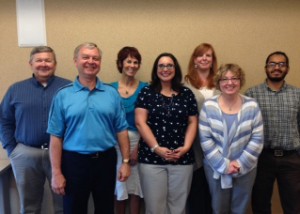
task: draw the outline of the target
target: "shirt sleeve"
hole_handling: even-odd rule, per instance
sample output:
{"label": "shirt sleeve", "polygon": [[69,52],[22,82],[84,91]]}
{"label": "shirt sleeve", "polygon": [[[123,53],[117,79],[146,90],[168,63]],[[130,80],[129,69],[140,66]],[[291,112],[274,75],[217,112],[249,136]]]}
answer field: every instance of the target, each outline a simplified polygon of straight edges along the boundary
{"label": "shirt sleeve", "polygon": [[148,99],[150,93],[149,88],[148,86],[145,86],[140,92],[137,99],[136,104],[136,108],[141,108],[148,109],[147,99]]}
{"label": "shirt sleeve", "polygon": [[[200,143],[206,159],[207,160],[209,164],[213,169],[221,174],[226,174],[228,170],[229,163],[230,163],[229,159],[225,158],[220,152],[217,144],[218,144],[214,138],[212,133],[213,131],[218,132],[224,128],[222,128],[223,126],[222,121],[218,120],[216,117],[208,116],[208,112],[211,111],[216,111],[216,109],[208,108],[207,103],[209,102],[207,101],[206,101],[203,106],[200,114],[199,127]],[[210,102],[214,103],[212,102],[214,101],[209,101]],[[214,127],[212,125],[213,123]]]}
{"label": "shirt sleeve", "polygon": [[116,90],[115,101],[116,99],[116,109],[114,128],[115,126],[115,131],[118,133],[123,131],[127,129],[128,128],[128,124],[126,118],[126,114],[124,106],[122,103],[121,97],[119,95]]}
{"label": "shirt sleeve", "polygon": [[198,111],[197,102],[195,96],[191,90],[187,88],[186,88],[188,92],[189,113],[190,116],[198,115]]}
{"label": "shirt sleeve", "polygon": [[239,162],[241,166],[240,173],[242,174],[246,174],[251,170],[253,169],[253,166],[257,164],[258,158],[263,148],[263,139],[264,135],[263,130],[263,124],[261,112],[258,106],[259,105],[256,105],[254,111],[255,111],[254,116],[252,120],[252,123],[251,136],[247,145],[243,151],[241,155],[237,160]]}
{"label": "shirt sleeve", "polygon": [[15,112],[15,108],[11,103],[12,88],[10,88],[4,97],[1,104],[0,109],[0,125],[1,141],[4,149],[6,149],[9,156],[15,147],[16,147],[17,143],[14,135],[16,128]]}
{"label": "shirt sleeve", "polygon": [[52,102],[49,114],[49,118],[47,132],[48,133],[57,137],[62,138],[64,137],[65,129],[65,120],[64,116],[62,100],[60,94],[61,93],[57,93]]}

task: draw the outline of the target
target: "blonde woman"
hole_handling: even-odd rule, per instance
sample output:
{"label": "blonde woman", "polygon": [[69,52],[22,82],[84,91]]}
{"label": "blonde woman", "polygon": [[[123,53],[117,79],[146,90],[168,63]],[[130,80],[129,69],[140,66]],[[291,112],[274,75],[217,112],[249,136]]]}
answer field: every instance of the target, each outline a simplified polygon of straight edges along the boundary
{"label": "blonde woman", "polygon": [[216,88],[220,90],[221,94],[206,100],[202,108],[199,121],[200,129],[200,142],[205,156],[204,161],[204,167],[210,190],[212,197],[212,203],[213,213],[224,213],[241,214],[246,213],[250,201],[252,189],[256,174],[257,161],[263,147],[263,124],[261,112],[256,101],[252,98],[240,94],[240,90],[245,82],[245,76],[243,71],[237,64],[227,64],[220,67],[215,77]]}

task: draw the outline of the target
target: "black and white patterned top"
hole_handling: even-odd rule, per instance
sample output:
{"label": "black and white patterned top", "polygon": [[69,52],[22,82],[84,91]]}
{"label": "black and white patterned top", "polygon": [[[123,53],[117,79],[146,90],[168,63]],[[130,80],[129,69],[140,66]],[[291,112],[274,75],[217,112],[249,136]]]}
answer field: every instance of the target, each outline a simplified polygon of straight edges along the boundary
{"label": "black and white patterned top", "polygon": [[[199,114],[198,113],[196,101],[194,95],[191,90],[183,86],[180,93],[171,97],[167,97],[154,91],[150,86],[146,86],[141,91],[137,100],[136,108],[142,108],[148,110],[148,119],[147,123],[155,137],[159,145],[173,150],[184,145],[184,139],[188,124],[188,117]],[[166,161],[155,153],[151,152],[150,148],[141,137],[139,148],[138,159],[140,163],[156,164],[160,165],[171,164],[185,165],[194,163],[194,155],[192,149],[175,163],[173,162]]]}

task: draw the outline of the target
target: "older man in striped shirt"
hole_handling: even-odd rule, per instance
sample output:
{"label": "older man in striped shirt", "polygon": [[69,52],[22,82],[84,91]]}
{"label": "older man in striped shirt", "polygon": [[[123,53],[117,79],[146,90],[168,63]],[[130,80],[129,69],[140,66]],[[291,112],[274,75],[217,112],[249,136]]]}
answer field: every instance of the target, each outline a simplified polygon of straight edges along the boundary
{"label": "older man in striped shirt", "polygon": [[[30,54],[29,65],[33,73],[32,77],[14,84],[9,88],[1,104],[0,116],[1,141],[8,154],[15,177],[20,199],[20,213],[41,213],[41,207],[43,196],[45,179],[51,180],[51,170],[48,147],[50,139],[50,135],[46,133],[49,111],[53,96],[59,88],[71,82],[70,81],[54,75],[57,64],[55,54],[52,48],[46,46],[34,47]],[[55,213],[63,213],[62,198],[55,194],[53,194]]]}

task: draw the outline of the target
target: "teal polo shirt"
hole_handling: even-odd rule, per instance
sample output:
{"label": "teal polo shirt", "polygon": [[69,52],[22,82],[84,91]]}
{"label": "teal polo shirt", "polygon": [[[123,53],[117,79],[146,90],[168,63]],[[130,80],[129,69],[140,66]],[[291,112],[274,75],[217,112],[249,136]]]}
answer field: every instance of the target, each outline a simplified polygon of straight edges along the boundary
{"label": "teal polo shirt", "polygon": [[63,139],[63,150],[72,151],[84,154],[88,154],[107,150],[115,146],[117,142],[117,133],[121,132],[127,129],[128,125],[126,121],[126,115],[118,92],[111,86],[102,82],[97,78],[97,81],[95,89],[91,91],[87,88],[81,85],[77,77],[75,81],[59,90],[53,100],[49,115],[49,119],[47,132],[50,134]]}

